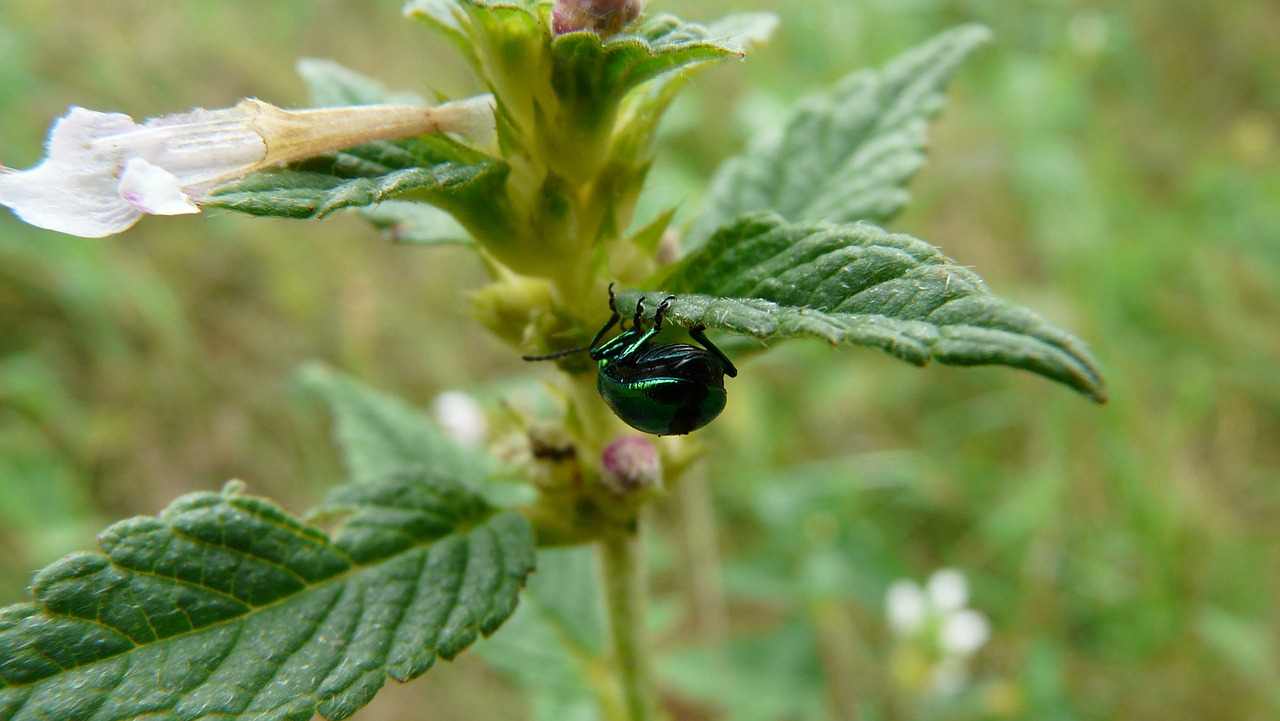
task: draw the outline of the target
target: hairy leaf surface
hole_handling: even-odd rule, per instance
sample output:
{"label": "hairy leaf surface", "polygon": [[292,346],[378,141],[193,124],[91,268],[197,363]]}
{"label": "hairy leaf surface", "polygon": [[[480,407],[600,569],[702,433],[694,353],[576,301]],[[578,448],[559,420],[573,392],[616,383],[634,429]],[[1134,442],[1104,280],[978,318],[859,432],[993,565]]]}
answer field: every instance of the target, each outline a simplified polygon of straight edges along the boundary
{"label": "hairy leaf surface", "polygon": [[517,594],[533,564],[533,535],[523,516],[499,512],[456,482],[417,474],[403,474],[340,488],[319,512],[342,519],[333,536],[291,517],[267,501],[243,495],[235,483],[220,493],[197,493],[179,499],[157,517],[140,517],[113,525],[100,536],[101,553],[76,553],[39,572],[32,585],[33,601],[0,609],[0,719],[79,721],[199,719],[306,720],[318,712],[329,719],[345,719],[370,700],[388,677],[404,681],[426,672],[438,657],[453,658],[480,635],[492,633],[514,611]]}
{"label": "hairy leaf surface", "polygon": [[835,222],[865,221],[882,224],[898,213],[911,198],[905,186],[925,162],[928,121],[942,109],[946,88],[960,63],[991,33],[983,26],[969,25],[952,29],[897,58],[879,71],[864,70],[853,73],[828,92],[804,99],[783,127],[754,140],[748,152],[723,164],[714,178],[708,203],[688,233],[686,245],[694,248],[707,240],[721,225],[744,213],[771,209],[791,221],[820,220]]}
{"label": "hairy leaf surface", "polygon": [[[701,324],[763,339],[797,337],[821,338],[830,342],[875,346],[918,366],[932,360],[951,365],[999,364],[1025,369],[1063,383],[1101,402],[1106,396],[1100,373],[1082,342],[1029,310],[991,294],[977,274],[953,262],[934,247],[909,235],[891,233],[870,224],[789,223],[773,213],[747,215],[722,229],[706,245],[676,266],[663,284],[665,290],[643,293],[657,299],[669,292],[678,295],[667,316],[681,325]],[[640,292],[620,293],[619,307],[633,307]]]}
{"label": "hairy leaf surface", "polygon": [[[384,153],[390,148],[374,149],[369,145],[347,151],[331,161],[316,159],[287,168],[259,172],[220,186],[200,200],[202,206],[233,210],[252,215],[301,219],[322,218],[340,210],[365,207],[412,192],[414,197],[430,199],[442,207],[468,208],[480,187],[498,189],[506,173],[505,165],[493,160],[471,165],[443,162],[427,166],[408,165],[397,168],[383,163],[389,159]],[[405,162],[412,151],[400,144],[399,149],[405,151]],[[374,158],[370,150],[381,156]]]}

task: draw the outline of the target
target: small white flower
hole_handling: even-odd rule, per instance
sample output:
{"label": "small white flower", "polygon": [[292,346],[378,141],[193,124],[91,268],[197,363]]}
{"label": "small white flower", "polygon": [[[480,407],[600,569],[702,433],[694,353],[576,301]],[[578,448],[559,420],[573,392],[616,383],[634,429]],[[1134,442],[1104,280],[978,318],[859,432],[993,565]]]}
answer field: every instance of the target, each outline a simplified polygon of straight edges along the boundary
{"label": "small white flower", "polygon": [[986,643],[990,636],[990,625],[985,616],[979,612],[969,609],[962,609],[945,616],[940,630],[939,642],[944,652],[960,656],[970,656]]}
{"label": "small white flower", "polygon": [[488,433],[488,423],[483,407],[468,394],[457,391],[447,391],[438,395],[434,401],[433,408],[436,417],[446,434],[462,445],[470,447],[480,446],[486,440]]}
{"label": "small white flower", "polygon": [[934,608],[943,613],[956,611],[965,607],[968,601],[968,587],[965,578],[959,571],[952,569],[942,569],[934,573],[927,582],[927,588],[928,594]]}
{"label": "small white flower", "polygon": [[198,201],[213,186],[260,169],[368,142],[431,133],[454,132],[484,140],[493,130],[493,97],[481,96],[432,108],[391,105],[376,105],[289,111],[249,98],[232,107],[214,110],[199,109],[136,123],[129,116],[74,107],[51,127],[45,160],[25,172],[0,167],[0,201],[31,225],[85,237],[102,237],[127,230],[144,214],[169,215],[199,212]]}
{"label": "small white flower", "polygon": [[919,585],[910,580],[902,579],[892,584],[886,595],[886,609],[889,622],[894,631],[900,634],[909,635],[916,633],[925,625],[929,611],[927,600]]}
{"label": "small white flower", "polygon": [[890,626],[897,636],[900,649],[910,649],[916,658],[927,659],[927,676],[910,676],[928,684],[927,691],[940,696],[952,695],[964,688],[969,679],[969,659],[990,639],[991,629],[987,618],[980,612],[967,608],[969,589],[963,574],[953,569],[942,569],[933,574],[923,588],[914,581],[903,579],[892,584],[886,596],[887,613]]}

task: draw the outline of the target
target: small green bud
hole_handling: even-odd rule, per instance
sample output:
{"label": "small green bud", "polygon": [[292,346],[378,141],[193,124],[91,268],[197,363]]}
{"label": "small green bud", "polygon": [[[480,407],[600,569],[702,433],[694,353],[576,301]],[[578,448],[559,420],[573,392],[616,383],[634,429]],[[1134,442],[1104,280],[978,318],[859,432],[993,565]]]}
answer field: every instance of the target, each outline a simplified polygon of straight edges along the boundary
{"label": "small green bud", "polygon": [[639,17],[643,9],[643,0],[557,0],[552,13],[552,30],[555,35],[584,30],[593,31],[604,37],[615,35],[622,31]]}

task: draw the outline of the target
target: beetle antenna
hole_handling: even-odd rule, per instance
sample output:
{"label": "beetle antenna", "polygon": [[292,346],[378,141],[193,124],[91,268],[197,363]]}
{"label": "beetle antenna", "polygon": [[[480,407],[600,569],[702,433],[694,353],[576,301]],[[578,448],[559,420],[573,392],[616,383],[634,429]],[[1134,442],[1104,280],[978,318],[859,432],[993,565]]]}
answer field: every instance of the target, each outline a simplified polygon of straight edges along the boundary
{"label": "beetle antenna", "polygon": [[525,355],[521,356],[524,361],[542,361],[555,359],[588,350],[590,346],[585,346],[577,348],[570,349],[543,355]]}

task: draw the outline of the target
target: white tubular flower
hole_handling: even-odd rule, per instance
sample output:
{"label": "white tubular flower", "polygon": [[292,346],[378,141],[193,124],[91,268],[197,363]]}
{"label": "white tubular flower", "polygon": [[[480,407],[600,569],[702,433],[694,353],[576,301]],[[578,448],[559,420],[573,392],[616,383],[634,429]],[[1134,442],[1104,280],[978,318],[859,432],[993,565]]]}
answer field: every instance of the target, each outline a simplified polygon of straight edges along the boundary
{"label": "white tubular flower", "polygon": [[199,212],[198,200],[215,185],[267,167],[373,141],[453,131],[486,142],[494,127],[492,97],[487,95],[430,108],[412,106],[376,105],[289,111],[249,98],[230,108],[212,110],[200,109],[136,123],[129,116],[74,107],[51,127],[45,160],[24,172],[0,167],[0,201],[31,225],[84,237],[104,237],[130,228],[143,214],[170,215]]}

